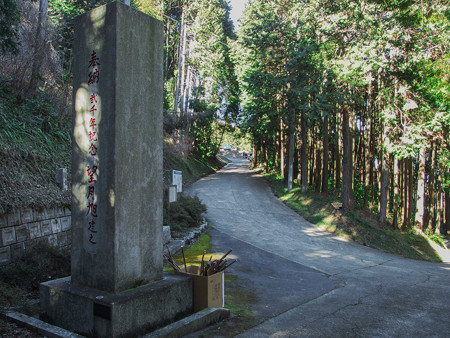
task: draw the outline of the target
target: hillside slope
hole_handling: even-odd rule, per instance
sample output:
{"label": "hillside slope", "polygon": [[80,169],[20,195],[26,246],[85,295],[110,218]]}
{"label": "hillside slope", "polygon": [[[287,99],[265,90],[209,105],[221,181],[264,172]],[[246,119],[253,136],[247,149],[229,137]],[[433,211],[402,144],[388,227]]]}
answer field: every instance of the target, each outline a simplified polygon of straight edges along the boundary
{"label": "hillside slope", "polygon": [[[71,117],[67,114],[55,113],[49,102],[43,99],[37,100],[28,100],[20,104],[4,88],[0,95],[0,215],[5,214],[14,209],[26,208],[30,207],[38,209],[55,207],[70,206],[71,200],[70,191],[62,191],[56,184],[55,172],[57,168],[67,168],[70,187],[71,145]],[[178,150],[181,144],[173,145],[166,138],[164,146],[164,175],[165,185],[169,183],[171,170],[183,170],[183,182],[188,185],[200,177],[213,172],[223,165],[218,159],[208,159],[200,158],[192,154],[188,155]]]}
{"label": "hillside slope", "polygon": [[0,100],[0,214],[5,214],[13,209],[30,207],[37,208],[65,206],[70,204],[70,192],[60,190],[56,184],[55,171],[58,168],[70,168],[71,141],[70,134],[70,118],[65,114],[55,114],[49,103],[44,100],[29,99],[21,103],[17,103],[15,97],[2,90]]}

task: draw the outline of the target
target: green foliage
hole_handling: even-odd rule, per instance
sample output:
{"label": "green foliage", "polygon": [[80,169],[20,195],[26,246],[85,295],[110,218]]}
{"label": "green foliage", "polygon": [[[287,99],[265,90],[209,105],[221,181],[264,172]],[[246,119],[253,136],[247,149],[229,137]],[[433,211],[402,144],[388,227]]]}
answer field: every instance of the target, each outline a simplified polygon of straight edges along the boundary
{"label": "green foliage", "polygon": [[144,13],[152,16],[158,19],[158,20],[162,20],[162,2],[157,0],[132,0],[131,5],[132,7],[137,9]]}
{"label": "green foliage", "polygon": [[17,104],[15,96],[5,82],[5,87],[0,86],[0,179],[2,183],[0,187],[0,215],[15,208],[32,207],[41,208],[48,207],[65,206],[70,204],[70,193],[61,191],[55,182],[55,169],[60,168],[70,168],[71,152],[71,119],[66,115],[59,112],[60,107],[55,99],[43,93],[24,100],[21,104]]}
{"label": "green foliage", "polygon": [[175,98],[174,94],[175,82],[175,78],[173,77],[165,81],[163,94],[164,94],[163,106],[166,111],[169,111],[173,109]]}
{"label": "green foliage", "polygon": [[[184,257],[186,261],[186,265],[194,265],[198,264],[201,260],[204,251],[209,252],[211,248],[211,238],[207,233],[202,233],[200,237],[196,240],[194,244],[190,245],[188,248],[184,248]],[[183,257],[181,253],[180,253],[174,257],[175,262],[180,266],[184,266],[184,261]],[[165,271],[173,271],[173,268],[169,268]]]}
{"label": "green foliage", "polygon": [[176,202],[170,203],[165,211],[165,217],[166,225],[170,225],[172,231],[181,231],[188,228],[195,227],[201,224],[202,219],[202,215],[206,210],[206,206],[201,202],[197,196],[191,197],[186,195],[180,194]]}
{"label": "green foliage", "polygon": [[113,2],[113,0],[98,0],[84,1],[62,0],[49,0],[48,13],[49,18],[56,29],[57,33],[57,41],[53,42],[56,48],[62,55],[63,67],[68,77],[71,72],[72,53],[73,33],[74,28],[73,24],[73,20],[75,17],[95,8],[108,3]]}
{"label": "green foliage", "polygon": [[[196,100],[205,100],[207,106],[220,110],[223,119],[227,121],[236,119],[239,112],[239,86],[235,72],[234,60],[231,54],[231,46],[232,41],[235,37],[232,30],[233,24],[229,16],[229,6],[225,0],[198,0],[192,1],[186,9],[186,14],[195,18],[189,28],[189,32],[193,35],[194,39],[192,51],[189,57],[189,62],[198,72],[202,81],[201,87],[204,89],[196,95]],[[205,106],[197,107],[197,112],[204,112]]]}
{"label": "green foliage", "polygon": [[189,133],[194,139],[194,149],[201,157],[206,158],[211,158],[215,156],[218,150],[219,146],[219,141],[216,136],[214,125],[216,120],[214,112],[211,110],[199,114],[190,128]]}
{"label": "green foliage", "polygon": [[[439,165],[435,184],[446,189],[450,186],[449,133],[450,128],[449,93],[449,60],[450,36],[447,2],[405,0],[397,1],[350,1],[326,2],[319,0],[306,1],[254,0],[246,8],[238,38],[238,70],[243,106],[242,128],[249,132],[255,145],[263,150],[258,161],[265,163],[268,170],[274,162],[287,147],[288,138],[292,135],[297,138],[295,153],[299,153],[300,144],[306,141],[295,135],[296,130],[307,138],[313,137],[315,143],[328,136],[333,145],[339,135],[334,128],[342,129],[341,111],[347,111],[351,119],[364,118],[367,128],[359,130],[353,124],[351,132],[355,139],[365,138],[364,147],[368,146],[370,135],[381,140],[371,151],[370,156],[379,158],[382,151],[398,159],[415,158],[421,149],[437,149]],[[365,189],[362,183],[357,183],[355,194],[357,205],[363,206]],[[369,195],[369,205],[378,210],[381,194]],[[324,117],[329,117],[328,135],[324,134]],[[307,153],[310,159],[315,156]]]}
{"label": "green foliage", "polygon": [[2,53],[10,52],[16,54],[19,52],[17,39],[18,35],[16,23],[20,21],[20,13],[17,8],[16,0],[2,0],[0,4],[0,46]]}
{"label": "green foliage", "polygon": [[70,253],[67,251],[62,251],[43,242],[38,242],[32,247],[28,248],[27,252],[16,262],[0,268],[0,279],[4,282],[12,286],[19,287],[35,294],[39,293],[39,287],[40,283],[53,279],[64,277],[70,275]]}
{"label": "green foliage", "polygon": [[233,147],[237,147],[239,150],[243,150],[248,152],[252,152],[252,146],[250,136],[246,133],[240,128],[236,126],[235,128],[225,129],[221,144],[222,145],[229,145]]}
{"label": "green foliage", "polygon": [[424,234],[430,238],[430,240],[431,240],[443,248],[446,248],[443,238],[443,237],[434,233],[431,233],[429,229],[426,229],[424,233],[426,233]]}

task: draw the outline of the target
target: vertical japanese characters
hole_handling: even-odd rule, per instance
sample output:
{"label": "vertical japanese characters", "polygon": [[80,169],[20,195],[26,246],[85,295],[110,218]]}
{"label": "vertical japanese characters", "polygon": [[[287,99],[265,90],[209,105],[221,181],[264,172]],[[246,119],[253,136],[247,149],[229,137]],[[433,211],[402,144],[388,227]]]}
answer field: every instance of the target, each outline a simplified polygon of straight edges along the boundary
{"label": "vertical japanese characters", "polygon": [[88,132],[89,145],[87,157],[87,167],[86,171],[87,175],[87,191],[86,195],[87,201],[87,224],[88,238],[87,236],[88,245],[95,246],[97,243],[97,236],[96,221],[98,216],[97,203],[97,197],[96,192],[99,169],[98,148],[98,138],[97,134],[98,130],[97,122],[98,116],[98,86],[100,75],[99,69],[100,63],[96,52],[93,50],[90,56],[88,67],[88,80],[90,103],[89,117],[90,116]]}

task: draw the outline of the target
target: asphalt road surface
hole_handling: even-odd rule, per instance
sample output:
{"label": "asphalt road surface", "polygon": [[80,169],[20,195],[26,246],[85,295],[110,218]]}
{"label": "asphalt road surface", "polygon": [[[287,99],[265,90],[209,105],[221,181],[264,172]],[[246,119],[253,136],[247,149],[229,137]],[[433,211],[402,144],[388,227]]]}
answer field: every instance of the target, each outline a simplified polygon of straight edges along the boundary
{"label": "asphalt road surface", "polygon": [[332,337],[450,337],[450,265],[446,263],[433,263],[411,260],[388,254],[331,235],[316,228],[282,203],[274,196],[263,178],[249,169],[247,160],[235,158],[228,166],[215,174],[201,179],[189,189],[189,193],[198,196],[208,207],[206,218],[214,229],[210,231],[214,250],[225,251],[231,248],[238,261],[226,272],[237,276],[237,282],[244,291],[251,292],[254,296],[248,303],[248,309],[254,313],[254,320],[248,329],[239,335],[243,337],[291,336]]}

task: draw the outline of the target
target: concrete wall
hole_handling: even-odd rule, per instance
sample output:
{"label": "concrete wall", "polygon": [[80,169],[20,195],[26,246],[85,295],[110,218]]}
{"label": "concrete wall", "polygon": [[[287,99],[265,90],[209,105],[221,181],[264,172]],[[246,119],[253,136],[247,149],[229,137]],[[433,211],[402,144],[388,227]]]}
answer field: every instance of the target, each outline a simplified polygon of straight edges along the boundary
{"label": "concrete wall", "polygon": [[22,255],[30,245],[40,240],[46,240],[50,244],[57,247],[71,246],[71,212],[67,207],[65,209],[50,209],[38,210],[28,209],[18,210],[9,214],[0,216],[0,265],[8,264],[12,262]]}
{"label": "concrete wall", "polygon": [[[45,209],[40,211],[29,209],[19,210],[13,213],[5,215],[0,215],[0,265],[5,265],[13,262],[23,254],[30,245],[39,240],[45,240],[51,245],[57,247],[65,247],[69,248],[71,245],[71,211],[67,208],[62,209]],[[163,243],[165,244],[172,240],[169,226],[163,226]]]}

